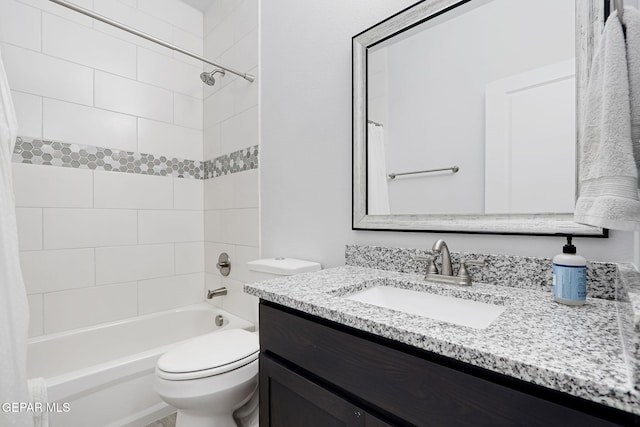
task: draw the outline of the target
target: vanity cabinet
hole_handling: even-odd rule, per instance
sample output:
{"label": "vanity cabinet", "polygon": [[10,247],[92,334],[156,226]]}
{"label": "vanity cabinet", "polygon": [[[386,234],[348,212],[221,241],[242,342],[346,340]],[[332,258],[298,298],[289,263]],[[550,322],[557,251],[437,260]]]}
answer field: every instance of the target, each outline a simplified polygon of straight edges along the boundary
{"label": "vanity cabinet", "polygon": [[367,426],[517,426],[591,426],[640,425],[637,416],[480,368],[278,305],[261,300],[260,309],[260,427]]}

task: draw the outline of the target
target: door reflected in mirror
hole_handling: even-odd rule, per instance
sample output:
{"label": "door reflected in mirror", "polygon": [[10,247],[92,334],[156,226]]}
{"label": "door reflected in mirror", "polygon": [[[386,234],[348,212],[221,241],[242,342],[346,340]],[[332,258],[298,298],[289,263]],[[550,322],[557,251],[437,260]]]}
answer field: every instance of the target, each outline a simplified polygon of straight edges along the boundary
{"label": "door reflected in mirror", "polygon": [[572,214],[576,193],[576,159],[575,4],[571,1],[543,0],[472,0],[366,48],[367,215],[399,215]]}

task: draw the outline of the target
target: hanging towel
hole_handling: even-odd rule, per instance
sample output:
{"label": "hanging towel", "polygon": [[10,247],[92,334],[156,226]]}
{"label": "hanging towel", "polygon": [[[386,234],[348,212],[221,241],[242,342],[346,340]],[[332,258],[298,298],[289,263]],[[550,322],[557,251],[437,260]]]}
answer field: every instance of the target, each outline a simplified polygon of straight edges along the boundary
{"label": "hanging towel", "polygon": [[28,379],[28,388],[31,402],[40,404],[39,409],[34,410],[33,415],[33,423],[34,427],[48,427],[48,413],[46,409],[47,397],[47,385],[45,379],[41,377]]}
{"label": "hanging towel", "polygon": [[[638,169],[634,158],[631,134],[631,114],[638,112],[639,105],[631,106],[631,101],[636,103],[640,97],[636,94],[630,95],[630,82],[637,83],[640,71],[637,66],[632,69],[628,67],[634,64],[627,64],[627,50],[638,49],[640,45],[626,47],[621,23],[615,12],[607,20],[600,43],[594,55],[586,98],[586,104],[579,170],[580,192],[575,211],[574,221],[590,225],[619,230],[640,230],[640,198],[638,190]],[[624,9],[627,33],[633,35],[629,42],[636,43],[634,34],[640,25],[636,11]],[[630,56],[636,61],[635,55]]]}
{"label": "hanging towel", "polygon": [[385,145],[384,144],[384,128],[369,122],[368,127],[367,150],[367,200],[368,214],[379,215],[386,215],[390,214],[387,174]]}
{"label": "hanging towel", "polygon": [[[5,71],[0,52],[0,403],[26,403],[30,401],[27,387],[26,364],[26,353],[29,315],[25,288],[20,267],[15,207],[12,184],[11,159],[17,135],[17,120]],[[0,411],[0,426],[7,427],[33,425],[32,413],[26,412]]]}
{"label": "hanging towel", "polygon": [[630,92],[631,134],[634,154],[636,165],[640,175],[640,13],[637,8],[626,7],[623,17],[623,20],[626,27],[626,47],[628,69]]}

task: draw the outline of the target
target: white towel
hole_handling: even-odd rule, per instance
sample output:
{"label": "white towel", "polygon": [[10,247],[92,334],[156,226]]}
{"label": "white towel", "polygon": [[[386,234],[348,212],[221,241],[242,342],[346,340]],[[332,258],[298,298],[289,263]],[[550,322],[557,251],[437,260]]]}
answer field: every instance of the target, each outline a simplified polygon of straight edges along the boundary
{"label": "white towel", "polygon": [[33,415],[33,423],[34,427],[48,427],[48,412],[46,411],[47,395],[47,385],[45,379],[41,377],[28,379],[28,386],[31,402],[40,404],[39,409],[41,410],[34,410]]}
{"label": "white towel", "polygon": [[[27,298],[20,267],[15,207],[12,184],[11,159],[17,135],[17,121],[9,86],[1,57],[0,58],[0,403],[27,403],[29,399],[27,386],[26,363],[27,340],[29,316]],[[15,426],[32,426],[32,415],[27,412],[0,411],[0,425],[4,427]]]}
{"label": "white towel", "polygon": [[630,7],[626,7],[623,16],[623,22],[626,26],[626,49],[629,78],[630,94],[631,134],[634,154],[637,168],[640,170],[640,13],[637,9]]}
{"label": "white towel", "polygon": [[[580,193],[576,206],[574,221],[591,225],[613,229],[626,230],[640,230],[640,196],[638,190],[638,170],[634,157],[631,136],[631,113],[640,115],[640,105],[631,106],[631,102],[637,103],[640,99],[637,93],[630,95],[630,80],[634,86],[640,81],[640,68],[629,68],[633,63],[627,64],[627,50],[640,48],[640,45],[626,47],[622,27],[615,12],[607,20],[601,40],[594,56],[587,93],[580,163]],[[631,36],[630,43],[637,43],[635,35],[640,27],[640,17],[636,10],[625,9],[625,20],[627,31]],[[637,61],[635,53],[631,56],[633,61]]]}

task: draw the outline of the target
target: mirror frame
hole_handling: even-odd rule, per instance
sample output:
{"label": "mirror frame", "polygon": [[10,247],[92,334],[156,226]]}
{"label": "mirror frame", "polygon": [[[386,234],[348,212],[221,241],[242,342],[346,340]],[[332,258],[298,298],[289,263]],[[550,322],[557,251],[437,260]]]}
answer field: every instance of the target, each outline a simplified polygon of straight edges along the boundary
{"label": "mirror frame", "polygon": [[[527,214],[473,215],[420,214],[402,215],[367,215],[367,169],[366,165],[367,129],[367,49],[372,46],[416,25],[440,15],[471,0],[422,0],[360,33],[352,38],[352,117],[353,123],[352,146],[352,230],[407,231],[491,234],[544,235],[570,235],[590,237],[609,237],[607,229],[580,224],[573,221],[573,214]],[[603,0],[575,0],[576,10],[576,104],[577,147],[581,145],[582,115],[588,78],[589,66],[599,36],[603,27],[604,4]]]}

